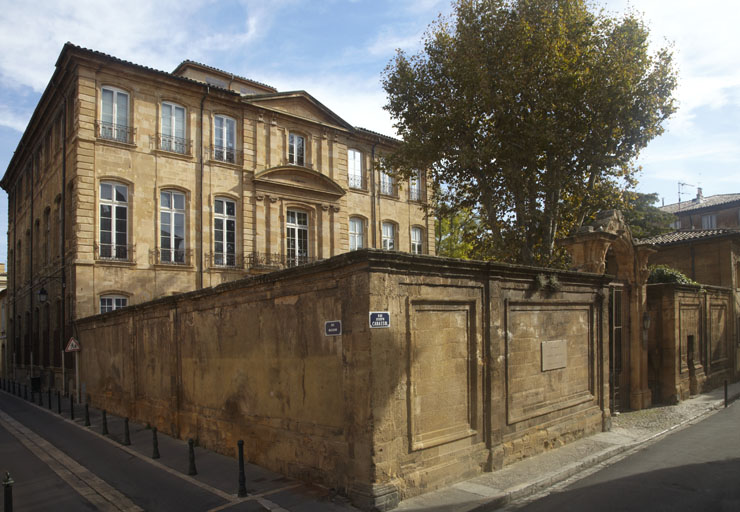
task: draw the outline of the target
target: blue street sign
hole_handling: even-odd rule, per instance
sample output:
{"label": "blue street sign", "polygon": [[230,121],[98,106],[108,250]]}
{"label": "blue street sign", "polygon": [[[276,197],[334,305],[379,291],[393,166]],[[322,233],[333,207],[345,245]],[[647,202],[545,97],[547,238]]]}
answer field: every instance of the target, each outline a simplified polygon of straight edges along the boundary
{"label": "blue street sign", "polygon": [[342,334],[342,325],[341,321],[325,321],[325,336],[336,336]]}
{"label": "blue street sign", "polygon": [[369,316],[369,320],[370,328],[390,328],[390,312],[370,312]]}

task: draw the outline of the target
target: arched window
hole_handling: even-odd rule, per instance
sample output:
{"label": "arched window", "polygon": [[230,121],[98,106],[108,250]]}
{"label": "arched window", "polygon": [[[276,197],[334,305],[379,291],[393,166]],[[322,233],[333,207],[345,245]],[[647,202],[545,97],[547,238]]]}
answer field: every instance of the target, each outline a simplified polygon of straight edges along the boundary
{"label": "arched window", "polygon": [[286,253],[288,266],[294,266],[307,263],[309,258],[308,241],[309,226],[307,213],[299,210],[292,210],[287,210],[286,231]]}
{"label": "arched window", "polygon": [[120,309],[128,305],[128,298],[121,295],[112,294],[108,295],[100,295],[100,313],[104,313]]}
{"label": "arched window", "polygon": [[351,217],[349,223],[350,246],[349,249],[351,251],[361,249],[365,246],[364,241],[364,219],[360,217]]}
{"label": "arched window", "polygon": [[214,265],[221,266],[235,266],[236,262],[236,204],[233,200],[225,198],[216,198],[214,204]]}
{"label": "arched window", "polygon": [[160,263],[166,263],[185,264],[186,247],[185,204],[185,194],[181,192],[172,190],[164,190],[160,192]]}
{"label": "arched window", "polygon": [[99,259],[129,260],[128,236],[128,186],[114,182],[101,182],[100,186],[99,251]]}

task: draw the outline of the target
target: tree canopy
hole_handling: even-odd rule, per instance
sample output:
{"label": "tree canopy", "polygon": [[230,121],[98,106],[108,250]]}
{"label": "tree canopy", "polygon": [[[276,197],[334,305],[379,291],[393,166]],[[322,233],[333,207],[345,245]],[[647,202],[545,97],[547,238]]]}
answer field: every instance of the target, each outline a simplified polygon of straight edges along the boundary
{"label": "tree canopy", "polygon": [[570,232],[601,208],[620,208],[626,199],[622,191],[634,187],[637,170],[633,160],[651,139],[663,132],[662,123],[674,112],[676,76],[669,47],[650,54],[647,29],[639,17],[630,13],[618,18],[593,10],[584,0],[457,0],[451,18],[442,18],[428,28],[422,52],[409,56],[400,50],[384,71],[383,84],[389,98],[386,107],[403,142],[386,163],[401,177],[409,177],[419,169],[427,169],[436,183],[437,199],[480,216],[479,245],[490,247],[490,255],[500,260],[551,265],[556,257],[554,239]]}
{"label": "tree canopy", "polygon": [[673,229],[671,226],[675,219],[674,215],[662,211],[653,205],[658,201],[658,193],[647,194],[639,193],[629,193],[627,199],[627,206],[623,211],[626,223],[630,226],[631,233],[634,238],[645,238],[654,236],[668,232]]}

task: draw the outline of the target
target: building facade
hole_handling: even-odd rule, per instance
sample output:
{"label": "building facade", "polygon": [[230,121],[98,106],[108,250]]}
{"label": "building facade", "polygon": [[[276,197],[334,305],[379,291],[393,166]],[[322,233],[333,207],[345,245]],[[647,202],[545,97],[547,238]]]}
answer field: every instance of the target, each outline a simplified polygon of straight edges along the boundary
{"label": "building facade", "polygon": [[255,273],[304,264],[366,246],[418,253],[434,253],[434,224],[424,211],[427,185],[425,177],[400,184],[377,168],[382,155],[393,150],[397,140],[367,130],[353,127],[304,91],[280,92],[270,86],[186,60],[169,74],[69,44],[63,48],[52,76],[0,184],[9,194],[8,264],[8,333],[17,368],[51,386],[61,372],[64,344],[74,333],[73,320],[172,294],[201,289]]}
{"label": "building facade", "polygon": [[683,230],[740,229],[740,194],[722,194],[703,197],[702,188],[698,188],[696,197],[690,200],[659,207],[663,211],[675,215],[676,219],[673,225],[673,229]]}

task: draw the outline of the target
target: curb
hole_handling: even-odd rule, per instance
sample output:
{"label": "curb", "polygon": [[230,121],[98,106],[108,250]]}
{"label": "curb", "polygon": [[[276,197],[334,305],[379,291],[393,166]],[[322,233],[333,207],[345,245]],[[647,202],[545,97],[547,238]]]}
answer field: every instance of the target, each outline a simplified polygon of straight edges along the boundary
{"label": "curb", "polygon": [[[699,419],[703,419],[724,409],[724,397],[712,403],[702,412],[666,429],[634,442],[608,448],[587,457],[579,461],[571,463],[556,473],[548,475],[537,480],[508,489],[501,494],[470,510],[469,512],[491,512],[523,498],[528,497],[543,491],[605,461],[609,460],[625,453],[642,449],[656,441],[695,422]],[[740,398],[740,392],[728,396],[728,405]]]}

